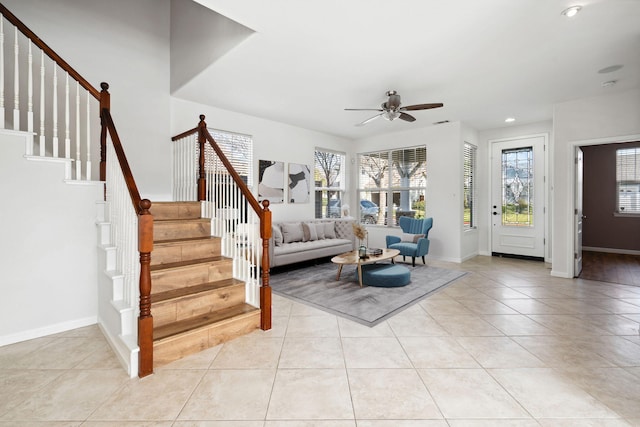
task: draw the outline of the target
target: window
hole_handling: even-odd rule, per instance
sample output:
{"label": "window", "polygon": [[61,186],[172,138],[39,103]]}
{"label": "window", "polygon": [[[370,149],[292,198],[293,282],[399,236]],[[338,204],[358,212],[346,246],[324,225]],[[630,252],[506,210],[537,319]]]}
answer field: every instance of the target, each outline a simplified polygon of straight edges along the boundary
{"label": "window", "polygon": [[623,214],[640,214],[640,147],[634,148],[616,149],[616,170],[617,200],[617,212]]}
{"label": "window", "polygon": [[318,148],[315,151],[314,171],[315,191],[315,218],[322,218],[341,217],[342,202],[345,185],[345,169],[346,157],[344,153],[335,152]]}
{"label": "window", "polygon": [[477,147],[471,144],[465,142],[463,152],[463,225],[464,229],[472,229],[476,227],[475,193],[475,182]]}
{"label": "window", "polygon": [[359,201],[360,221],[364,223],[393,226],[398,224],[398,219],[402,216],[408,216],[416,218],[424,218],[426,212],[425,199],[427,175],[426,170],[426,147],[417,147],[363,154],[359,154]]}
{"label": "window", "polygon": [[[252,141],[252,136],[213,129],[208,129],[209,132],[232,165],[236,171],[242,178],[249,188],[252,188],[253,164],[252,157],[253,152]],[[205,147],[206,158],[205,171],[224,171],[226,170],[214,152],[210,144],[206,143]]]}

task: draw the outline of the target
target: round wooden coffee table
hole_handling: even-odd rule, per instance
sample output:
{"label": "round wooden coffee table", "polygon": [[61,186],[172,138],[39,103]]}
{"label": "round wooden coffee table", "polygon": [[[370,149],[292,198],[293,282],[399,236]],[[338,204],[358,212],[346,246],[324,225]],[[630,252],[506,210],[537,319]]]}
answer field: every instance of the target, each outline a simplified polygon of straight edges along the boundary
{"label": "round wooden coffee table", "polygon": [[370,255],[364,259],[360,258],[357,250],[345,253],[335,256],[330,261],[339,265],[336,280],[340,279],[342,269],[345,264],[357,265],[358,276],[360,287],[363,287],[362,276],[362,271],[361,266],[364,264],[370,264],[389,259],[390,259],[393,264],[393,258],[399,255],[400,251],[396,249],[388,249],[384,248],[382,254],[374,256]]}

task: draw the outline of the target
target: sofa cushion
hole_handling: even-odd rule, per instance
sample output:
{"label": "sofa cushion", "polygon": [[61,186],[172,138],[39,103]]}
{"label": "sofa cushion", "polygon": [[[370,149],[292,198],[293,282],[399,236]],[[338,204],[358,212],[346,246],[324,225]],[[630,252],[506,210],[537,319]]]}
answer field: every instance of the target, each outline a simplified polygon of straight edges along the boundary
{"label": "sofa cushion", "polygon": [[325,222],[324,225],[325,238],[328,239],[334,239],[336,238],[335,227],[334,222]]}
{"label": "sofa cushion", "polygon": [[275,246],[281,246],[283,243],[283,237],[282,232],[279,225],[274,225],[272,228],[272,235]]}
{"label": "sofa cushion", "polygon": [[280,256],[286,254],[300,254],[301,256],[305,253],[319,250],[325,248],[330,248],[346,244],[350,245],[351,241],[340,239],[326,239],[322,240],[302,242],[295,242],[277,247],[274,248],[274,256]]}
{"label": "sofa cushion", "polygon": [[423,238],[426,236],[423,234],[417,234],[403,233],[401,239],[402,242],[418,243],[417,242],[419,238]]}
{"label": "sofa cushion", "polygon": [[281,226],[283,237],[283,242],[286,243],[299,242],[304,240],[304,235],[302,227],[302,224],[298,222],[299,223],[285,223],[281,224]]}
{"label": "sofa cushion", "polygon": [[325,238],[325,232],[324,223],[316,223],[315,226],[316,226],[317,238],[319,240],[324,240]]}
{"label": "sofa cushion", "polygon": [[313,241],[318,240],[317,230],[315,224],[311,223],[302,223],[304,237],[304,241]]}

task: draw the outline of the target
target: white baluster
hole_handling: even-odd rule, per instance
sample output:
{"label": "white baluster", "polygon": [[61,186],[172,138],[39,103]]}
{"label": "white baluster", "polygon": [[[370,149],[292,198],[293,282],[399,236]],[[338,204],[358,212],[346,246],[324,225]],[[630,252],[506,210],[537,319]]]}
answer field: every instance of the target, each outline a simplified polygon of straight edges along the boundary
{"label": "white baluster", "polygon": [[13,120],[14,130],[20,130],[20,122],[19,99],[19,55],[18,34],[18,30],[15,26],[14,51],[14,109]]}
{"label": "white baluster", "polygon": [[4,73],[4,19],[0,15],[0,129],[5,129],[5,99],[4,82],[5,78]]}
{"label": "white baluster", "polygon": [[91,180],[91,134],[90,125],[91,119],[90,112],[90,101],[91,97],[89,91],[86,91],[87,102],[86,105],[86,180]]}
{"label": "white baluster", "polygon": [[76,153],[76,180],[81,180],[81,159],[80,122],[80,89],[79,82],[76,81],[76,97],[75,101],[76,107],[75,111],[76,115],[75,121],[76,133],[75,137]]}
{"label": "white baluster", "polygon": [[69,79],[69,75],[67,71],[65,82],[65,158],[71,158],[70,151],[71,153],[70,142],[70,117],[69,100],[70,94]]}
{"label": "white baluster", "polygon": [[53,95],[52,106],[53,128],[53,157],[57,158],[59,154],[58,139],[58,121],[57,82],[57,66],[54,62],[53,75]]}
{"label": "white baluster", "polygon": [[41,50],[41,57],[40,80],[40,131],[39,140],[40,156],[45,156],[45,149],[46,145],[45,134],[45,66],[44,51]]}
{"label": "white baluster", "polygon": [[33,130],[34,125],[33,122],[33,63],[32,48],[32,44],[29,40],[28,45],[28,98],[27,107],[28,105],[27,114],[27,131],[31,133]]}

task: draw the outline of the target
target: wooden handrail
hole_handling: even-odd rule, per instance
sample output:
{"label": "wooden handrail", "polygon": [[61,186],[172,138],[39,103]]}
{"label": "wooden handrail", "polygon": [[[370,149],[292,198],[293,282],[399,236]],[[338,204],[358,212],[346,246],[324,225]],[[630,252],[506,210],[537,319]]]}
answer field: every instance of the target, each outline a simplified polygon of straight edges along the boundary
{"label": "wooden handrail", "polygon": [[141,214],[142,209],[140,205],[142,200],[133,176],[116,129],[110,112],[106,107],[101,110],[101,118],[104,122],[106,128],[111,138],[117,158],[123,174],[131,199],[134,208],[137,214]]}
{"label": "wooden handrail", "polygon": [[95,99],[100,100],[100,92],[95,88],[43,41],[21,21],[14,15],[0,2],[0,14],[1,14],[22,33],[28,38],[48,56],[55,62],[74,79],[79,82],[81,86],[89,92]]}
{"label": "wooden handrail", "polygon": [[234,181],[238,186],[240,190],[258,216],[261,217],[263,208],[258,201],[257,201],[249,189],[226,156],[219,147],[212,136],[210,134],[207,129],[204,115],[200,115],[200,122],[198,126],[199,130],[209,143],[216,153],[222,162]]}
{"label": "wooden handrail", "polygon": [[147,199],[141,199],[140,195],[108,107],[101,109],[101,118],[103,125],[103,134],[108,131],[131,199],[132,204],[138,216],[138,246],[140,266],[139,290],[140,294],[139,308],[140,312],[138,319],[138,344],[140,349],[139,353],[138,376],[143,377],[153,373],[153,319],[151,313],[151,271],[150,267],[151,261],[151,253],[153,249],[153,217],[150,212],[151,202]]}
{"label": "wooden handrail", "polygon": [[197,133],[199,129],[199,127],[196,127],[192,129],[184,132],[173,137],[170,139],[174,142],[181,139],[191,135]]}

